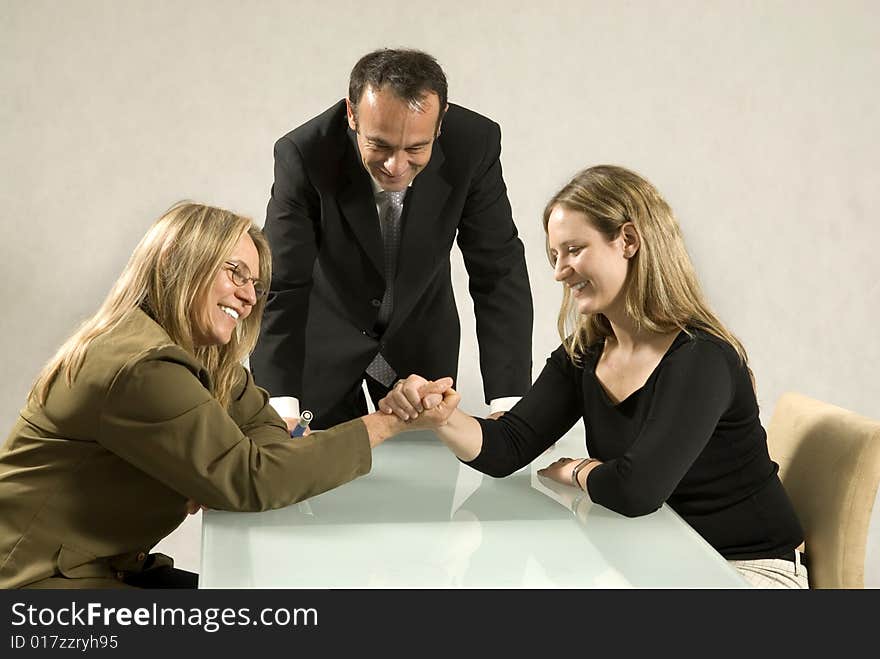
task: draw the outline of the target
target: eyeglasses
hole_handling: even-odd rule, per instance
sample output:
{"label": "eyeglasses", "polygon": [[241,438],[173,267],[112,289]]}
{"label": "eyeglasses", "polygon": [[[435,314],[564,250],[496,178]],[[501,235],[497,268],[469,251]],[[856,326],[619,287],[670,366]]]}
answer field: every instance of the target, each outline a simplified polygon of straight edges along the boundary
{"label": "eyeglasses", "polygon": [[230,266],[226,271],[235,285],[239,287],[245,286],[248,282],[252,282],[257,299],[259,299],[267,293],[268,287],[264,282],[257,278],[252,276],[247,266],[241,263],[227,261],[225,265]]}

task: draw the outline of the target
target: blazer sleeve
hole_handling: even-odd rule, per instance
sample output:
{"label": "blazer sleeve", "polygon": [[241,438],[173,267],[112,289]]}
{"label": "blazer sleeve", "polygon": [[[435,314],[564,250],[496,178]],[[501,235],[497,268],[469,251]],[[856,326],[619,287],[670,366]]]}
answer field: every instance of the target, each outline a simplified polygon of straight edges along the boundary
{"label": "blazer sleeve", "polygon": [[212,397],[190,365],[173,353],[175,349],[160,349],[126,364],[117,374],[107,392],[100,418],[99,441],[104,447],[177,492],[211,508],[238,511],[258,511],[282,507],[333,488],[370,471],[371,455],[366,428],[360,419],[293,441],[267,402],[267,396],[248,377],[241,393],[227,411]]}
{"label": "blazer sleeve", "polygon": [[228,406],[227,411],[229,415],[243,433],[259,445],[268,445],[279,441],[279,431],[289,437],[289,432],[285,422],[269,402],[269,393],[255,384],[251,373],[242,366],[240,370],[240,375],[237,385],[233,388],[232,399]]}
{"label": "blazer sleeve", "polygon": [[276,142],[274,152],[274,179],[263,230],[271,246],[273,270],[269,293],[262,320],[260,337],[256,348],[250,357],[250,366],[256,380],[274,396],[301,396],[305,345],[305,334],[314,263],[317,255],[320,220],[320,202],[316,191],[309,181],[301,154],[293,141],[285,137]]}
{"label": "blazer sleeve", "polygon": [[476,171],[464,206],[457,239],[469,277],[469,291],[473,300],[481,370],[486,401],[507,396],[522,396],[531,386],[533,307],[523,246],[514,223],[501,168],[501,134],[499,125],[489,121],[482,161]]}

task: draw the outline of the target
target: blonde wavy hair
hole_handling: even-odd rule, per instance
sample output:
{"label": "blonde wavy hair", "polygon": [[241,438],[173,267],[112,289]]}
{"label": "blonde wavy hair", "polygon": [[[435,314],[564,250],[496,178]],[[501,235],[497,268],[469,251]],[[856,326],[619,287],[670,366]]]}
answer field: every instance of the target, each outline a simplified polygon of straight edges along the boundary
{"label": "blonde wavy hair", "polygon": [[212,395],[224,406],[228,405],[240,362],[253,350],[258,337],[265,297],[260,298],[249,315],[237,325],[231,340],[226,345],[196,346],[193,340],[193,322],[201,329],[206,328],[208,320],[203,311],[194,318],[192,312],[207,295],[217,274],[243,234],[247,233],[255,244],[259,258],[259,279],[268,283],[271,278],[271,256],[267,240],[250,219],[224,209],[188,202],[179,202],[152,225],[135,249],[127,264],[97,312],[80,326],[42,369],[28,397],[44,405],[55,377],[62,374],[68,385],[72,384],[93,341],[114,329],[135,309],[143,309],[164,329],[174,343],[193,355],[206,369],[211,377]]}
{"label": "blonde wavy hair", "polygon": [[[748,359],[743,345],[712,312],[705,300],[678,224],[671,209],[653,185],[632,171],[617,166],[602,165],[580,170],[547,204],[542,218],[546,236],[550,214],[556,206],[585,214],[594,227],[610,241],[618,237],[624,224],[631,222],[640,238],[640,248],[630,260],[624,293],[625,311],[639,330],[663,333],[679,330],[700,329],[730,344],[746,366]],[[557,325],[559,333],[569,357],[576,363],[581,364],[585,351],[599,340],[614,335],[610,323],[603,314],[579,314],[569,287],[565,287]],[[548,236],[546,245],[548,257],[553,265]]]}

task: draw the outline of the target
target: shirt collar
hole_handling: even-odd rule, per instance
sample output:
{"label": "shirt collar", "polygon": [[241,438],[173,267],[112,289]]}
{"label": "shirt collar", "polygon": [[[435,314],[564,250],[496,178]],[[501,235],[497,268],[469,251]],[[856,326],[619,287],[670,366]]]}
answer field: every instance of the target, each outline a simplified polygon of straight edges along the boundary
{"label": "shirt collar", "polygon": [[[382,195],[385,191],[373,177],[369,175],[370,182],[372,187],[374,196],[377,202],[383,198]],[[407,192],[412,187],[413,181],[411,181],[407,188]]]}

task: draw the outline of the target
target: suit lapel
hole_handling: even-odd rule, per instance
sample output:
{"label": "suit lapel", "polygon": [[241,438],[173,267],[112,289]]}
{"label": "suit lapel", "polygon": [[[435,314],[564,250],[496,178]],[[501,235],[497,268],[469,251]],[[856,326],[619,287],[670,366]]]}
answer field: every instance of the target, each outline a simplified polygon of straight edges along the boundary
{"label": "suit lapel", "polygon": [[342,213],[360,244],[379,274],[383,277],[384,269],[384,255],[374,195],[368,174],[362,165],[352,131],[348,130],[348,137],[343,171],[347,179],[340,187],[339,202]]}
{"label": "suit lapel", "polygon": [[395,280],[395,308],[393,325],[398,325],[402,318],[398,311],[409,310],[416,296],[420,295],[423,289],[425,276],[432,271],[438,255],[438,243],[442,242],[442,235],[447,232],[442,224],[441,212],[451,191],[451,187],[442,174],[445,158],[440,144],[436,141],[428,166],[416,176],[407,197],[402,226],[401,243]]}

